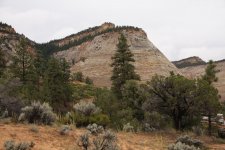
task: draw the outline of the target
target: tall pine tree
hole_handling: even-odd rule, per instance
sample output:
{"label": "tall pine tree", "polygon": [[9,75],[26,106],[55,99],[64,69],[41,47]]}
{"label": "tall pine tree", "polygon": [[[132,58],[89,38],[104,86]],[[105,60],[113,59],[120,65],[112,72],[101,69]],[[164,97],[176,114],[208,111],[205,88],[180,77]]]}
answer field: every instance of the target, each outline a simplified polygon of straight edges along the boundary
{"label": "tall pine tree", "polygon": [[135,62],[135,61],[127,43],[127,40],[123,34],[121,34],[118,40],[119,40],[119,43],[117,45],[117,50],[115,54],[112,58],[113,62],[111,65],[113,68],[113,73],[111,78],[112,84],[112,91],[114,92],[118,99],[121,99],[122,97],[122,93],[121,93],[123,85],[125,84],[127,80],[140,80],[140,76],[139,75],[135,73],[135,68],[133,64],[131,63]]}
{"label": "tall pine tree", "polygon": [[2,49],[0,47],[0,78],[2,76],[4,71],[6,67],[6,63],[4,54]]}
{"label": "tall pine tree", "polygon": [[72,92],[71,87],[69,81],[69,74],[70,76],[69,66],[65,60],[59,60],[54,58],[50,58],[48,61],[46,70],[44,74],[43,86],[42,90],[43,96],[43,100],[48,102],[52,105],[54,109],[58,111],[62,111],[61,106],[67,106],[67,102],[71,100],[72,96]]}
{"label": "tall pine tree", "polygon": [[205,70],[205,73],[199,81],[198,83],[199,85],[199,89],[200,101],[200,106],[204,114],[208,116],[208,134],[211,135],[212,129],[212,122],[211,120],[214,114],[215,116],[217,112],[220,107],[218,91],[217,89],[212,86],[213,82],[217,82],[218,80],[217,76],[216,78],[216,73],[217,73],[220,71],[216,69],[216,64],[211,60],[210,60]]}
{"label": "tall pine tree", "polygon": [[25,39],[21,39],[20,43],[16,49],[16,52],[14,57],[13,58],[13,62],[11,66],[11,69],[15,76],[16,78],[17,76],[24,85],[27,80],[28,74],[29,74],[29,70],[32,64],[32,56],[30,52],[29,54],[28,47],[28,43]]}

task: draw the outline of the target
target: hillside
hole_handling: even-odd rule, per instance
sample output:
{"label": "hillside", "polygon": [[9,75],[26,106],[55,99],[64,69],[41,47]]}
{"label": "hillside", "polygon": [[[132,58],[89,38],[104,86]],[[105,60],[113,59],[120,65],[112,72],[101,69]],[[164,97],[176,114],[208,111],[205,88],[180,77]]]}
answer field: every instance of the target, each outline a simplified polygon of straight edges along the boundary
{"label": "hillside", "polygon": [[[75,128],[67,135],[60,135],[59,133],[60,127],[40,126],[35,127],[39,129],[37,133],[30,131],[33,125],[11,124],[0,124],[0,130],[1,134],[0,141],[0,149],[3,149],[4,141],[11,140],[15,140],[16,142],[21,141],[25,141],[29,142],[33,141],[35,143],[34,150],[72,150],[76,149],[77,150],[82,150],[77,144],[79,140],[79,136],[85,133],[85,129],[79,129]],[[160,132],[152,133],[134,133],[118,132],[117,135],[118,146],[123,150],[165,150],[167,146],[175,141],[177,137],[179,137],[180,133],[172,132],[167,132],[158,133]],[[216,141],[213,141],[213,138],[203,136],[198,138],[202,139],[210,149],[219,150],[223,150],[225,145],[223,144],[216,143]]]}
{"label": "hillside", "polygon": [[[183,75],[189,78],[194,78],[199,77],[204,74],[207,64],[200,64],[204,62],[202,61],[196,61],[195,65],[186,65],[189,63],[186,63],[185,67],[180,67],[179,70]],[[217,72],[218,82],[215,83],[215,87],[218,89],[219,93],[221,96],[221,101],[225,101],[225,60],[220,60],[222,61],[216,61],[217,69],[221,71],[218,74]],[[190,59],[188,58],[186,59],[179,61],[177,61],[176,64],[184,64],[184,61],[185,60],[186,60],[185,62],[190,62]],[[200,58],[197,60],[201,60]],[[192,58],[191,61],[193,60]]]}
{"label": "hillside", "polygon": [[[131,50],[134,56],[136,62],[134,64],[136,68],[137,73],[141,76],[141,80],[144,81],[150,80],[152,76],[156,74],[163,75],[168,75],[170,71],[178,72],[177,68],[158,50],[148,38],[146,34],[142,29],[131,27],[117,27],[114,25],[110,25],[108,29],[104,23],[101,27],[101,29],[105,29],[105,32],[103,31],[95,36],[90,40],[86,41],[79,45],[70,47],[68,49],[54,53],[54,56],[58,58],[65,58],[71,65],[71,71],[76,72],[80,71],[84,73],[84,75],[88,76],[92,79],[97,86],[110,86],[111,67],[110,66],[111,62],[111,58],[114,54],[116,50],[116,46],[118,42],[119,33],[122,32],[126,37]],[[62,45],[62,43],[66,43],[71,40],[73,41],[73,36],[70,36],[70,38],[66,38],[66,40],[60,40],[58,45]]]}

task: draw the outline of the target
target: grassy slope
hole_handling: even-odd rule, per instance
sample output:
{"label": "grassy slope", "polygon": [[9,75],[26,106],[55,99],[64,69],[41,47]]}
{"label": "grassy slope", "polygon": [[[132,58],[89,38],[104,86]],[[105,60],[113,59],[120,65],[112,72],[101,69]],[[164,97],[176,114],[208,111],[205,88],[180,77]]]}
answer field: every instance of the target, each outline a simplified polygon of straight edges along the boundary
{"label": "grassy slope", "polygon": [[[69,135],[59,135],[59,127],[38,126],[39,132],[35,133],[30,130],[32,125],[17,124],[13,124],[0,124],[0,131],[1,135],[0,138],[0,149],[3,149],[4,142],[7,140],[24,141],[33,141],[35,144],[34,150],[82,150],[77,144],[80,135],[87,131],[84,129],[76,129],[76,128],[71,131]],[[120,132],[117,133],[118,139],[118,144],[122,150],[162,150],[166,149],[167,145],[175,141],[175,140],[180,134],[175,132],[165,133],[150,133],[146,134],[142,133],[128,133]],[[200,137],[200,139],[204,141],[211,149],[224,150],[225,148],[225,144],[218,144],[209,137]]]}

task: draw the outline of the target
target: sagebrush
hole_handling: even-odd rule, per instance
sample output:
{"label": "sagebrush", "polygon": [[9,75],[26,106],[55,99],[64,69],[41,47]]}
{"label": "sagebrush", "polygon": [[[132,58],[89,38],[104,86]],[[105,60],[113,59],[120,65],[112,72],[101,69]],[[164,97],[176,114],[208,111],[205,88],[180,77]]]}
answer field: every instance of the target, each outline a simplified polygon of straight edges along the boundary
{"label": "sagebrush", "polygon": [[47,102],[42,104],[39,102],[32,102],[30,106],[27,106],[21,109],[22,112],[19,117],[19,121],[27,121],[28,123],[32,123],[41,124],[50,125],[54,122],[56,121],[56,115],[57,114],[53,113],[52,109]]}
{"label": "sagebrush", "polygon": [[24,142],[16,143],[16,142],[12,140],[10,141],[6,141],[4,144],[4,146],[5,150],[31,150],[34,146],[35,144],[32,142]]}

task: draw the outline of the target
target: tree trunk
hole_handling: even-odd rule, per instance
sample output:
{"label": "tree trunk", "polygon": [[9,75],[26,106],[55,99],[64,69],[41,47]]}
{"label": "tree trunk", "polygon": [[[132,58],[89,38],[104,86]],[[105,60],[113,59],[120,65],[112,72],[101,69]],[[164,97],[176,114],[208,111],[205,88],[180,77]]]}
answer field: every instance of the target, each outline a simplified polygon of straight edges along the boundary
{"label": "tree trunk", "polygon": [[175,116],[173,120],[174,120],[175,129],[177,130],[181,130],[181,118],[179,116]]}
{"label": "tree trunk", "polygon": [[212,133],[211,132],[212,128],[211,117],[211,113],[209,113],[208,116],[208,134],[210,137]]}
{"label": "tree trunk", "polygon": [[22,59],[22,81],[24,85],[25,83],[25,56],[24,55],[26,54],[23,54]]}

